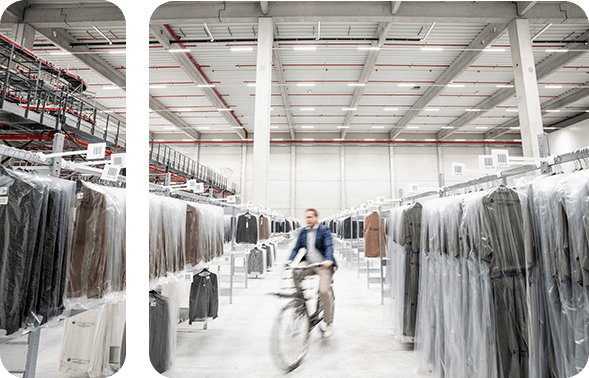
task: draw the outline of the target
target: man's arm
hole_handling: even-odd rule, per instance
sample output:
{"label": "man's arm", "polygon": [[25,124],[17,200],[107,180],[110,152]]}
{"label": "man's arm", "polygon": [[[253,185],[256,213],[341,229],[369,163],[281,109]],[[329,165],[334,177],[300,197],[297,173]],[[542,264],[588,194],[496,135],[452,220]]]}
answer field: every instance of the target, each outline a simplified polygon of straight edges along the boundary
{"label": "man's arm", "polygon": [[297,241],[293,250],[288,260],[289,263],[294,259],[300,249],[301,248],[306,246],[304,245],[302,245],[301,235],[302,233],[302,229],[297,239]]}
{"label": "man's arm", "polygon": [[335,260],[333,255],[332,240],[331,234],[328,229],[326,233],[325,229],[323,233],[325,240],[324,239],[325,249],[325,257],[326,261],[322,264],[323,267],[328,268],[334,264]]}

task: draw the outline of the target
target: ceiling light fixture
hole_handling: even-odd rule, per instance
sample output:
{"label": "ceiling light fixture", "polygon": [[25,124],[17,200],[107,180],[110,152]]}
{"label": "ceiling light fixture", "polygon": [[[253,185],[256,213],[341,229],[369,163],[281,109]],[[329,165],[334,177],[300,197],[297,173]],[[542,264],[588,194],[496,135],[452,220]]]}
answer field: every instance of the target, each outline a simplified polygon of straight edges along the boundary
{"label": "ceiling light fixture", "polygon": [[458,88],[465,87],[465,85],[463,84],[448,84],[447,87]]}
{"label": "ceiling light fixture", "polygon": [[506,109],[507,112],[518,112],[518,109]]}
{"label": "ceiling light fixture", "polygon": [[408,126],[405,128],[410,129],[419,129],[419,126]]}
{"label": "ceiling light fixture", "polygon": [[421,51],[442,51],[445,50],[441,47],[423,47],[422,46]]}
{"label": "ceiling light fixture", "polygon": [[364,86],[367,84],[363,83],[349,83],[346,85],[351,86]]}
{"label": "ceiling light fixture", "polygon": [[225,108],[220,108],[222,109],[217,109],[217,111],[230,111],[233,109]]}
{"label": "ceiling light fixture", "polygon": [[423,110],[428,111],[438,111],[441,109],[437,108],[426,108]]}
{"label": "ceiling light fixture", "polygon": [[207,130],[211,128],[207,126],[206,126],[201,126],[196,128],[199,130]]}
{"label": "ceiling light fixture", "polygon": [[364,141],[375,141],[375,139],[371,138],[365,138]]}
{"label": "ceiling light fixture", "polygon": [[484,51],[493,52],[504,52],[507,50],[503,48],[487,48],[485,49],[484,50]]}
{"label": "ceiling light fixture", "polygon": [[255,81],[254,83],[247,83],[247,86],[250,87],[255,87],[256,85]]}
{"label": "ceiling light fixture", "polygon": [[215,85],[213,84],[198,84],[197,87],[201,87],[208,88],[215,87]]}
{"label": "ceiling light fixture", "polygon": [[101,36],[107,40],[109,45],[112,45],[112,41],[101,31],[95,26],[92,27],[101,35]]}
{"label": "ceiling light fixture", "polygon": [[314,111],[315,109],[316,108],[307,107],[303,107],[299,109],[302,111]]}
{"label": "ceiling light fixture", "polygon": [[313,83],[297,83],[297,86],[315,86],[315,84]]}
{"label": "ceiling light fixture", "polygon": [[498,88],[513,88],[514,86],[515,85],[505,84],[500,84],[495,86]]}
{"label": "ceiling light fixture", "polygon": [[236,52],[242,52],[249,51],[253,51],[253,47],[246,47],[242,46],[242,47],[233,46],[232,48],[231,46],[231,51]]}
{"label": "ceiling light fixture", "polygon": [[303,141],[314,141],[314,138],[303,138]]}
{"label": "ceiling light fixture", "polygon": [[482,126],[476,126],[476,129],[484,130],[488,129],[488,127]]}
{"label": "ceiling light fixture", "polygon": [[433,141],[436,141],[436,139],[425,139],[425,141],[431,141],[429,142]]}
{"label": "ceiling light fixture", "polygon": [[448,126],[443,126],[440,128],[445,129],[454,129],[454,127]]}
{"label": "ceiling light fixture", "polygon": [[372,126],[373,129],[384,129],[384,126]]}
{"label": "ceiling light fixture", "polygon": [[348,126],[337,126],[338,129],[347,129],[350,127]]}
{"label": "ceiling light fixture", "polygon": [[464,111],[470,112],[474,112],[479,111],[482,109],[475,108],[473,109],[467,109]]}
{"label": "ceiling light fixture", "polygon": [[302,126],[303,129],[312,129],[315,127],[313,126]]}
{"label": "ceiling light fixture", "polygon": [[358,50],[369,50],[376,51],[380,50],[380,47],[376,46],[360,46],[359,45]]}
{"label": "ceiling light fixture", "polygon": [[224,140],[219,138],[217,139],[212,139],[212,141],[219,142]]}
{"label": "ceiling light fixture", "polygon": [[399,109],[397,108],[385,108],[382,110],[387,111],[396,111]]}
{"label": "ceiling light fixture", "polygon": [[191,49],[169,49],[168,52],[173,53],[177,53],[182,52],[186,53],[187,52],[191,52]]}
{"label": "ceiling light fixture", "polygon": [[274,141],[283,141],[283,138],[273,138],[275,139],[271,139]]}
{"label": "ceiling light fixture", "polygon": [[342,108],[343,111],[354,111],[358,109],[355,108],[345,107],[347,108]]}
{"label": "ceiling light fixture", "polygon": [[568,49],[546,49],[545,52],[556,52],[561,53],[568,52]]}
{"label": "ceiling light fixture", "polygon": [[279,129],[279,126],[270,126],[270,129]]}
{"label": "ceiling light fixture", "polygon": [[314,51],[318,48],[315,46],[297,46],[293,48],[295,49],[293,50],[298,51]]}
{"label": "ceiling light fixture", "polygon": [[149,89],[150,87],[150,89],[161,88],[165,88],[168,86],[164,85],[150,85]]}
{"label": "ceiling light fixture", "polygon": [[58,52],[50,52],[50,55],[72,55],[72,53],[70,52],[64,51],[60,51]]}
{"label": "ceiling light fixture", "polygon": [[546,110],[546,112],[560,112],[560,110],[559,109],[556,109],[552,110]]}
{"label": "ceiling light fixture", "polygon": [[108,52],[110,53],[108,54],[125,54],[126,52],[126,50],[113,50]]}
{"label": "ceiling light fixture", "polygon": [[401,87],[411,87],[415,86],[415,84],[407,83],[399,83],[398,86]]}
{"label": "ceiling light fixture", "polygon": [[543,87],[546,88],[552,88],[556,89],[561,88],[563,87],[560,85],[547,85]]}
{"label": "ceiling light fixture", "polygon": [[101,89],[110,90],[115,89],[119,89],[119,87],[115,85],[116,86],[106,86]]}
{"label": "ceiling light fixture", "polygon": [[459,142],[463,142],[466,140],[464,139],[455,139],[455,141]]}
{"label": "ceiling light fixture", "polygon": [[406,139],[398,138],[396,139],[394,140],[396,141],[406,141]]}

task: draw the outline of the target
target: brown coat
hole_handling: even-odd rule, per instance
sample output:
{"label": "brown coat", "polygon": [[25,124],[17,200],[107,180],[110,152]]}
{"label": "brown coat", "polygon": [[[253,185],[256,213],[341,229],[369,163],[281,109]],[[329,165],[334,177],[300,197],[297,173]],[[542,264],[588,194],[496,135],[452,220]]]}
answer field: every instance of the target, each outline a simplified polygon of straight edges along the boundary
{"label": "brown coat", "polygon": [[[378,212],[375,211],[365,217],[364,226],[365,257],[380,257],[379,230],[379,216]],[[386,257],[386,232],[384,219],[382,219],[382,232],[382,243],[383,257]]]}

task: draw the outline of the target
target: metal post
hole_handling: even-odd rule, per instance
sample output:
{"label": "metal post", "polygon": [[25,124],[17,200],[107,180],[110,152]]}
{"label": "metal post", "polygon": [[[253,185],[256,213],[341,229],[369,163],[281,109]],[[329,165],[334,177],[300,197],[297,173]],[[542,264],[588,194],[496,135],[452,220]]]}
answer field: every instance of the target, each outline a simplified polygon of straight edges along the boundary
{"label": "metal post", "polygon": [[[14,41],[11,47],[11,51],[6,71],[4,87],[3,88],[2,95],[0,98],[0,108],[2,108],[4,104],[6,94],[8,89],[8,85],[10,77],[10,68],[12,65],[12,59],[14,54],[14,50],[15,44]],[[17,25],[18,29],[19,25]]]}
{"label": "metal post", "polygon": [[171,174],[170,172],[166,172],[165,177],[165,181],[164,186],[170,186],[171,182]]}
{"label": "metal post", "polygon": [[381,297],[381,305],[385,304],[384,303],[384,282],[383,275],[384,277],[383,270],[383,249],[382,238],[384,230],[382,230],[381,209],[382,205],[379,205],[378,210],[378,216],[379,236],[380,258],[380,275]]}
{"label": "metal post", "polygon": [[120,128],[120,120],[118,120],[117,129],[115,140],[115,149],[118,144]]}
{"label": "metal post", "polygon": [[[56,133],[54,136],[53,144],[52,153],[59,153],[63,152],[64,141],[65,137],[64,134]],[[50,172],[52,176],[59,177],[61,172],[61,158],[60,156],[52,158]]]}
{"label": "metal post", "polygon": [[83,104],[84,104],[81,100],[80,103],[80,111],[77,124],[77,128],[80,129],[81,125],[81,121],[83,114]]}
{"label": "metal post", "polygon": [[41,329],[39,327],[38,329],[30,333],[28,337],[28,347],[25,371],[22,378],[33,378],[35,377],[37,358],[38,350],[39,346]]}
{"label": "metal post", "polygon": [[43,122],[45,111],[48,94],[48,92],[46,91],[43,97],[43,105],[40,117],[39,123],[43,124]]}
{"label": "metal post", "polygon": [[108,113],[107,116],[105,130],[104,134],[103,139],[106,140],[106,135],[107,137],[109,122],[110,116]]}
{"label": "metal post", "polygon": [[[539,146],[540,158],[546,158],[550,156],[550,150],[549,146],[548,133],[542,133],[537,135],[538,142]],[[547,161],[543,161],[541,164],[541,174],[547,174],[551,173],[551,168]]]}

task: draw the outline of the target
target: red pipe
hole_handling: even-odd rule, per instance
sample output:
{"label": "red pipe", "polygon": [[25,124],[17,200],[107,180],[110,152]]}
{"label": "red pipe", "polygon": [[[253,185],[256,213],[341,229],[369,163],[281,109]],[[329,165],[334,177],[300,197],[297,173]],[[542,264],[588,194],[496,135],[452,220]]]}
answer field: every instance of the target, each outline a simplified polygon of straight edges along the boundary
{"label": "red pipe", "polygon": [[[388,140],[384,141],[309,141],[296,141],[270,141],[270,143],[279,144],[337,144],[341,143],[350,144],[422,144],[464,144],[466,145],[473,144],[479,145],[484,144],[506,144],[521,145],[521,142],[505,141],[486,141],[482,142],[468,141],[393,141]],[[168,141],[166,142],[151,142],[149,143],[176,144],[244,144],[242,143],[253,144],[253,141]]]}

